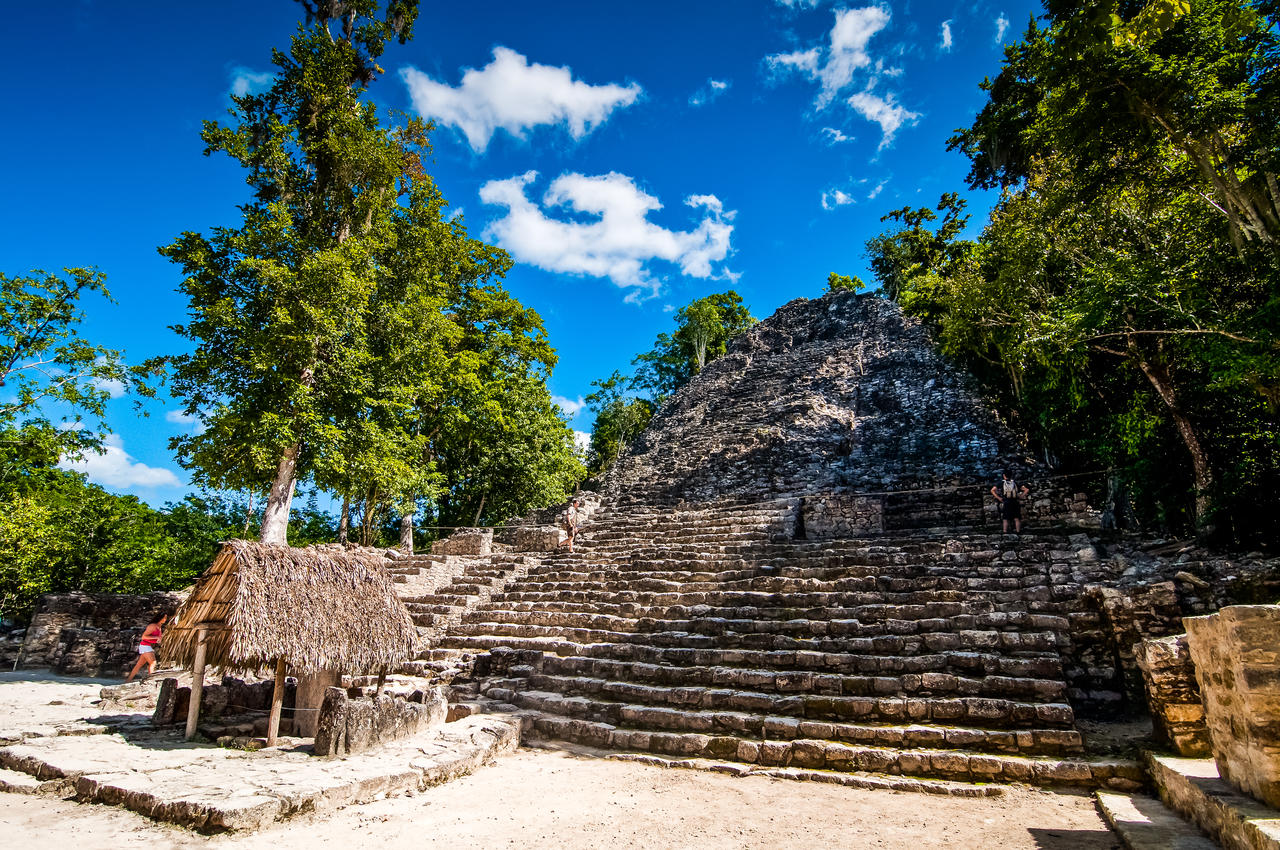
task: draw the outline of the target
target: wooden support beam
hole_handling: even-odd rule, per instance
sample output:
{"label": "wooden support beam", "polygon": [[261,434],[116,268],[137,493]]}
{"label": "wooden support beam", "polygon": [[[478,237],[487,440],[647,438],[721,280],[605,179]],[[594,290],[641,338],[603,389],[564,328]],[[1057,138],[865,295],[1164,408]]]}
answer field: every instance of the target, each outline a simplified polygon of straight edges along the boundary
{"label": "wooden support beam", "polygon": [[286,685],[286,661],[282,658],[277,660],[273,693],[266,738],[267,746],[274,746],[277,739]]}
{"label": "wooden support beam", "polygon": [[190,740],[195,736],[199,715],[205,672],[206,644],[206,628],[200,625],[197,629],[197,644],[194,662],[193,678],[185,732],[185,739]]}

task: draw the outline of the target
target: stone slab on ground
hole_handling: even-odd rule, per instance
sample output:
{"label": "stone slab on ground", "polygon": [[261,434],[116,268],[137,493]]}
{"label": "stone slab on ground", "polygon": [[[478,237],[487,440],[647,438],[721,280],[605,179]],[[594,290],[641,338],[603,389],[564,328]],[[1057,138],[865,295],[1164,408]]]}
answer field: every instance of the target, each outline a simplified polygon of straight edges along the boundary
{"label": "stone slab on ground", "polygon": [[18,771],[38,782],[56,782],[59,790],[73,789],[77,800],[120,806],[155,819],[206,832],[253,830],[298,814],[363,803],[408,790],[419,790],[470,772],[519,744],[519,720],[495,715],[471,717],[381,749],[346,758],[318,759],[299,749],[271,748],[250,752],[182,742],[171,735],[127,738],[118,734],[77,737],[35,738],[0,750],[0,765],[10,771]]}
{"label": "stone slab on ground", "polygon": [[1214,760],[1183,758],[1147,753],[1146,758],[1151,777],[1164,803],[1211,835],[1227,850],[1280,850],[1280,812],[1237,791],[1221,778]]}
{"label": "stone slab on ground", "polygon": [[1202,833],[1194,825],[1183,819],[1157,799],[1148,796],[1099,791],[1096,795],[1098,806],[1105,819],[1120,836],[1129,850],[1216,850],[1218,845]]}

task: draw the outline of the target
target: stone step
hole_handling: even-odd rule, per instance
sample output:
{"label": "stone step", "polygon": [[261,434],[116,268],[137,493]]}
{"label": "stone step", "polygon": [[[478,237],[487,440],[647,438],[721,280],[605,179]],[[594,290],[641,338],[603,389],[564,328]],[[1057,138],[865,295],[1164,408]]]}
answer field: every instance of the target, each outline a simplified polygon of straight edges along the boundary
{"label": "stone step", "polygon": [[1059,598],[1055,588],[1036,587],[1012,592],[986,593],[967,592],[959,589],[921,590],[908,595],[864,590],[777,593],[750,589],[727,590],[723,589],[702,590],[682,588],[654,590],[618,589],[589,585],[577,590],[531,591],[528,585],[520,584],[492,597],[495,602],[516,603],[539,607],[570,603],[594,605],[627,604],[658,608],[681,606],[753,607],[761,610],[839,608],[872,604],[925,604],[964,601],[989,604],[993,610],[1007,610],[1010,606],[1043,607]]}
{"label": "stone step", "polygon": [[991,603],[952,603],[923,606],[862,606],[806,609],[790,608],[767,611],[752,609],[672,606],[664,608],[643,606],[626,613],[593,610],[589,603],[578,604],[571,609],[542,609],[530,603],[511,603],[501,599],[482,604],[467,615],[467,621],[614,629],[620,631],[686,631],[703,634],[742,633],[801,634],[823,636],[869,636],[881,634],[917,634],[935,631],[972,630],[994,630],[1063,631],[1071,628],[1068,618],[1022,610],[996,611]]}
{"label": "stone step", "polygon": [[[682,667],[748,667],[786,671],[803,670],[834,674],[860,672],[866,656],[903,658],[905,665],[913,659],[928,658],[940,654],[956,659],[971,654],[975,660],[990,657],[993,653],[968,652],[954,647],[928,652],[920,651],[885,653],[882,648],[899,649],[903,648],[889,640],[865,639],[865,646],[851,651],[833,652],[808,649],[735,649],[719,647],[658,646],[644,643],[614,642],[581,643],[563,637],[473,636],[449,634],[441,642],[441,647],[478,653],[500,647],[550,653],[566,657],[576,656]],[[1029,662],[1060,663],[1057,653],[1028,653],[1015,657]]]}
{"label": "stone step", "polygon": [[544,713],[627,728],[777,741],[817,739],[858,745],[899,749],[920,748],[1031,755],[1079,755],[1082,750],[1080,736],[1075,730],[1031,728],[1008,730],[962,726],[963,718],[944,724],[900,718],[897,722],[873,717],[852,721],[823,721],[726,709],[714,710],[678,709],[649,705],[599,701],[556,692],[526,691],[492,687],[484,692],[488,698]]}
{"label": "stone step", "polygon": [[1020,782],[1045,786],[1105,787],[1129,792],[1142,786],[1143,768],[1135,762],[1113,759],[1063,759],[927,748],[896,749],[816,739],[803,739],[770,741],[730,735],[710,735],[699,733],[656,732],[538,712],[522,712],[532,737],[568,741],[614,750],[648,752],[669,756],[713,758],[770,766],[852,771],[975,782]]}
{"label": "stone step", "polygon": [[1107,823],[1118,833],[1129,850],[1215,850],[1220,846],[1164,805],[1159,799],[1141,794],[1125,794],[1113,791],[1096,791],[1095,795],[1099,809]]}
{"label": "stone step", "polygon": [[1055,614],[1032,613],[1021,603],[997,603],[989,599],[965,600],[963,593],[939,592],[931,597],[926,593],[912,594],[907,602],[882,602],[886,594],[864,594],[840,600],[845,604],[812,606],[794,603],[811,601],[783,598],[767,594],[753,594],[739,598],[719,594],[710,605],[706,601],[708,595],[692,596],[683,603],[647,604],[637,601],[615,601],[602,599],[553,601],[512,599],[505,594],[493,598],[483,606],[485,610],[498,611],[606,615],[625,618],[657,617],[681,619],[699,617],[727,620],[748,619],[766,621],[782,621],[796,619],[881,621],[887,619],[921,620],[962,616],[1002,614],[1012,620],[1024,621],[1037,629],[1069,629],[1069,619]]}
{"label": "stone step", "polygon": [[[638,705],[675,707],[682,711],[697,711],[766,713],[815,720],[848,722],[852,721],[962,723],[978,727],[1007,729],[1050,728],[1070,731],[1074,746],[1080,745],[1079,735],[1072,729],[1074,714],[1059,694],[1040,694],[1033,687],[1002,689],[1000,680],[967,691],[953,687],[917,687],[907,690],[900,679],[884,678],[854,682],[861,686],[853,692],[836,695],[798,693],[782,694],[748,690],[696,687],[674,688],[585,677],[568,677],[534,673],[527,680],[532,690],[587,697],[598,705],[627,701]],[[595,718],[619,723],[618,717],[603,716]]]}
{"label": "stone step", "polygon": [[771,633],[711,633],[684,631],[625,632],[614,629],[584,628],[485,621],[460,623],[449,631],[449,639],[456,641],[466,638],[493,639],[482,648],[504,645],[504,641],[514,638],[548,638],[583,643],[642,643],[650,645],[694,649],[748,649],[805,650],[827,653],[848,653],[867,649],[878,654],[913,654],[924,651],[936,652],[962,649],[998,651],[1002,653],[1045,653],[1057,651],[1059,636],[1053,632],[1028,632],[981,630],[942,631],[905,634],[885,634],[879,629],[871,629],[864,635],[829,637],[800,637]]}
{"label": "stone step", "polygon": [[[543,655],[541,670],[549,674],[613,679],[676,687],[740,687],[784,693],[805,692],[830,695],[844,693],[842,674],[867,675],[937,675],[1002,676],[1060,681],[1062,677],[1061,662],[1055,657],[1012,658],[995,654],[955,652],[904,656],[884,656],[852,654],[830,658],[826,665],[832,672],[765,667],[731,666],[718,657],[712,666],[686,666],[615,659],[605,656],[571,656]],[[595,645],[599,650],[609,645]],[[752,653],[753,657],[769,653]]]}
{"label": "stone step", "polygon": [[465,606],[472,604],[481,598],[477,595],[467,595],[438,593],[440,594],[425,594],[401,597],[402,602],[407,605],[423,605],[431,607],[442,607]]}

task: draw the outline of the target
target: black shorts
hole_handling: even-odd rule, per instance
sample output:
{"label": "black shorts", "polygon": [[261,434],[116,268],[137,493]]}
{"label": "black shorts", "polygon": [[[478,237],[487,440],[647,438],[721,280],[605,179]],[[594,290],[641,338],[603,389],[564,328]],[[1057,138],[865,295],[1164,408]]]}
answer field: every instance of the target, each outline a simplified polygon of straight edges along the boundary
{"label": "black shorts", "polygon": [[1022,517],[1022,512],[1020,499],[1012,497],[1006,497],[1001,504],[1001,517],[1005,520],[1020,520]]}

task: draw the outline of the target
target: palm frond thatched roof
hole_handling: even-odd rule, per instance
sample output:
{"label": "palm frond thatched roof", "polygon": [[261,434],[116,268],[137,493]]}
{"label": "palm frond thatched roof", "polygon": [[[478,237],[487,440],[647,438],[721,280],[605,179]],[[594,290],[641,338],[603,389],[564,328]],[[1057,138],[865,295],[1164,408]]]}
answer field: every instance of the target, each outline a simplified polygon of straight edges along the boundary
{"label": "palm frond thatched roof", "polygon": [[177,623],[165,631],[159,653],[162,660],[190,667],[194,664],[198,627],[204,626],[206,637],[206,663],[231,670],[252,670],[284,659],[297,673],[337,670],[356,675],[392,666],[412,656],[417,633],[411,617],[396,594],[381,552],[336,546],[292,547],[234,540],[226,542],[177,613]]}

